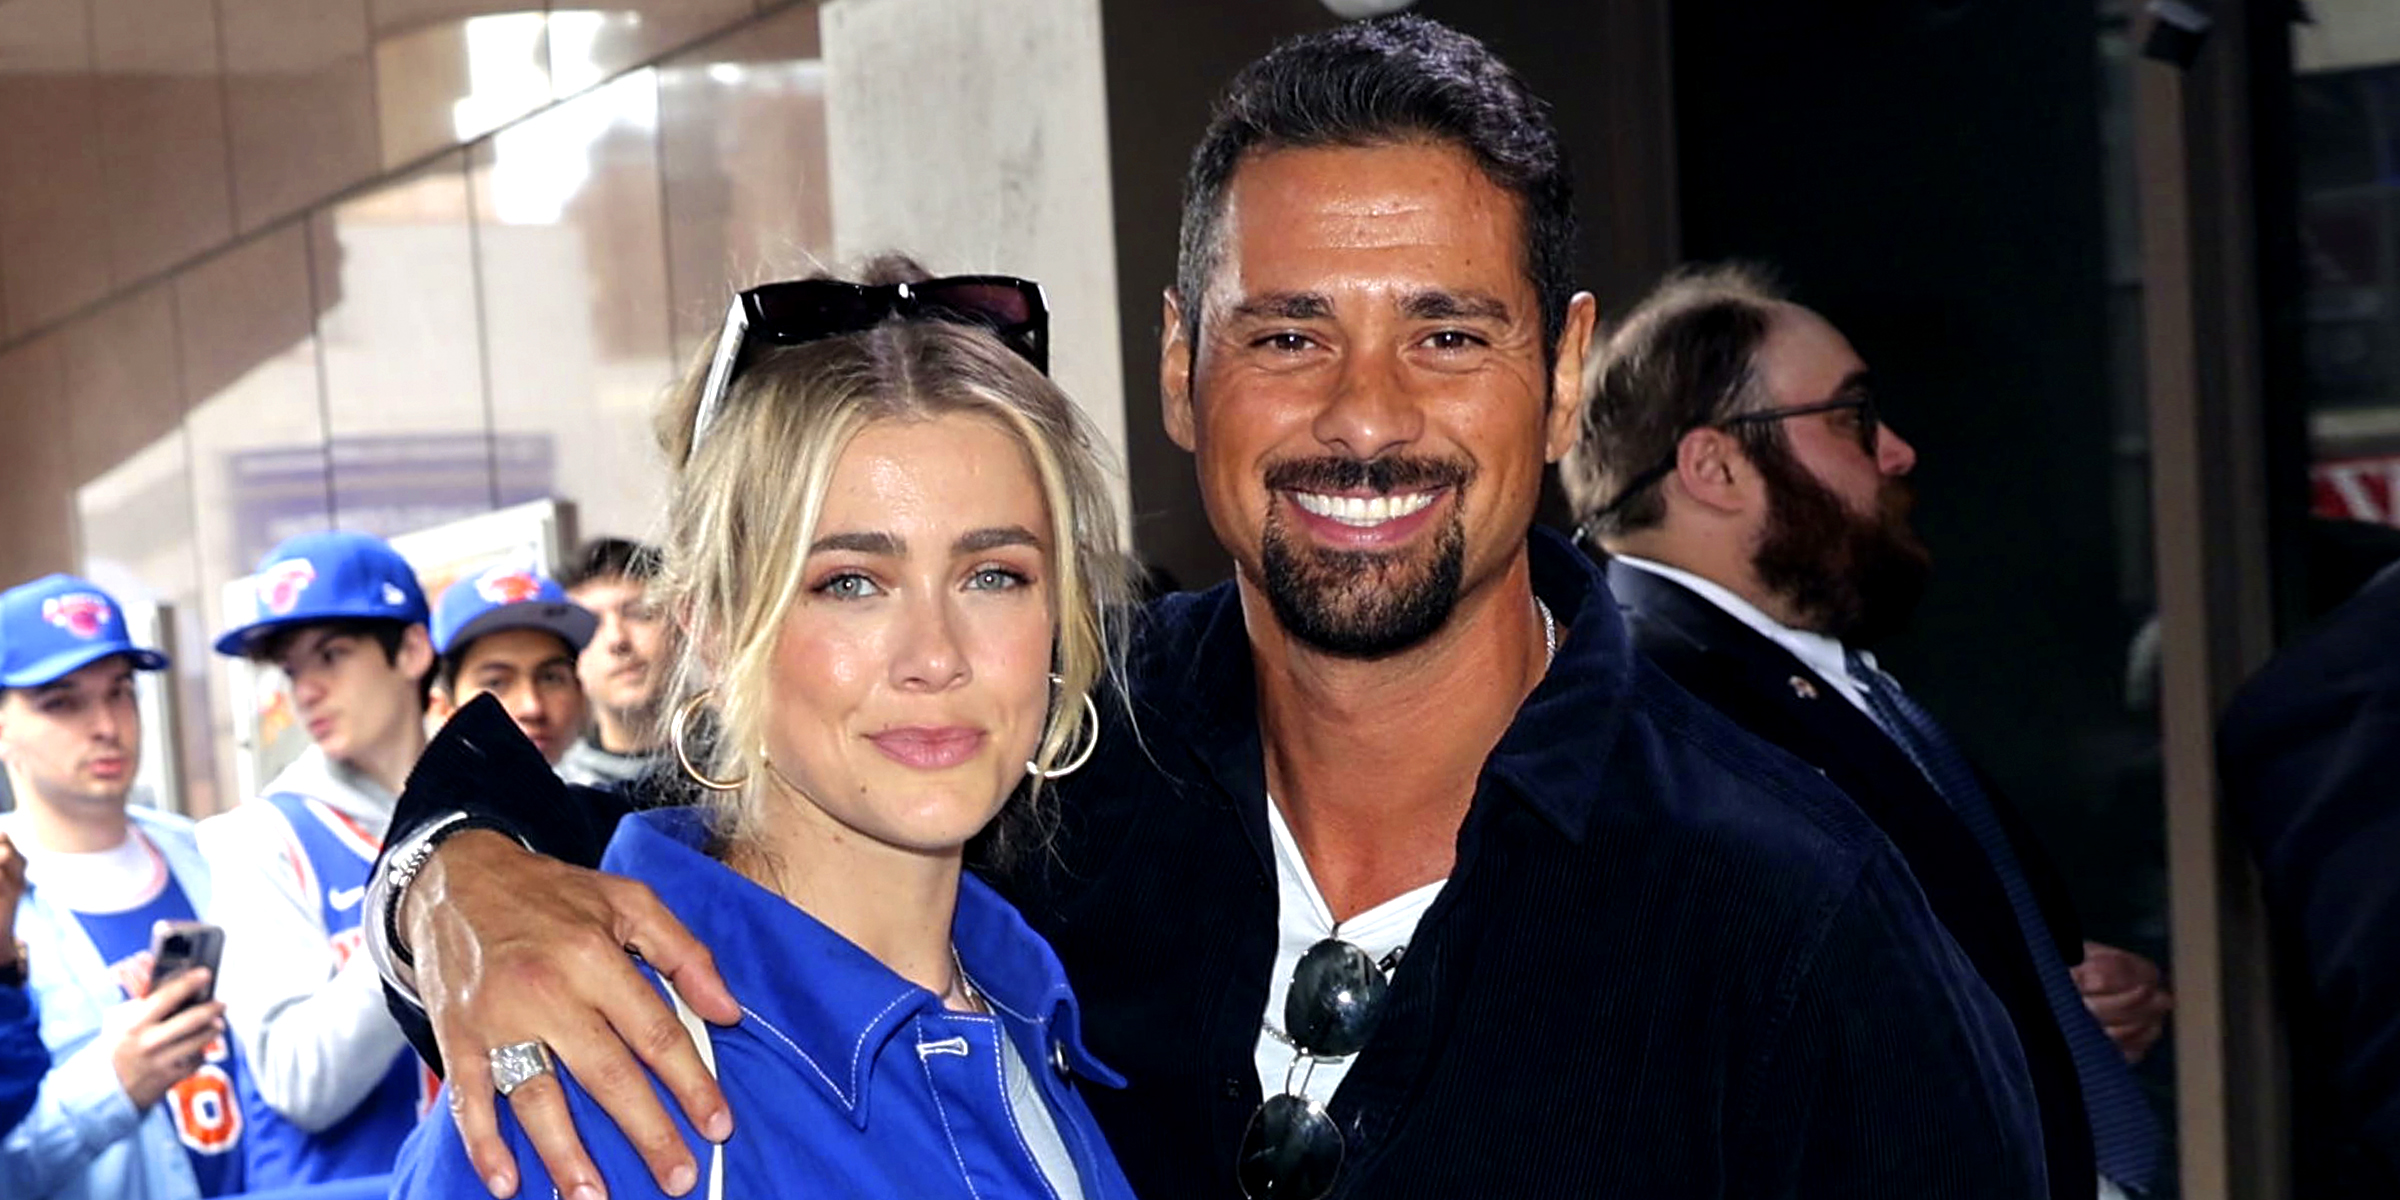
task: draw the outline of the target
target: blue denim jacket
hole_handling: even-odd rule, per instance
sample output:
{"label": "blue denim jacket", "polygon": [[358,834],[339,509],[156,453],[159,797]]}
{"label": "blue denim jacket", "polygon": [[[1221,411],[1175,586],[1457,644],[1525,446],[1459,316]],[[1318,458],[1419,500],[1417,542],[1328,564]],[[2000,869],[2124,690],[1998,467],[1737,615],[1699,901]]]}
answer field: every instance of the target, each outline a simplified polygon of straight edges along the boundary
{"label": "blue denim jacket", "polygon": [[[1079,1010],[1057,959],[1008,904],[971,875],[962,880],[952,935],[968,973],[998,1015],[956,1013],[793,905],[704,855],[705,817],[696,809],[674,809],[631,816],[618,825],[602,868],[646,882],[712,953],[745,1014],[739,1026],[712,1029],[719,1076],[738,1125],[724,1153],[725,1196],[1034,1198],[1053,1196],[1019,1132],[1005,1095],[999,1039],[1007,1036],[1031,1069],[1091,1200],[1130,1200],[1130,1189],[1076,1088],[1092,1083],[1119,1088],[1123,1080],[1084,1051]],[[440,1114],[426,1121],[402,1151],[394,1197],[445,1197],[483,1194],[452,1121]],[[632,1146],[576,1082],[562,1074],[575,1124],[612,1195],[651,1194],[655,1184]],[[551,1195],[552,1183],[505,1103],[500,1126],[524,1176],[521,1195]],[[705,1173],[710,1151],[662,1088],[658,1092]]]}
{"label": "blue denim jacket", "polygon": [[[28,946],[31,995],[53,1063],[29,1116],[0,1142],[0,1196],[13,1200],[196,1200],[200,1189],[164,1102],[137,1113],[114,1071],[111,1046],[98,1042],[103,1014],[124,1001],[117,981],[73,916],[48,903],[36,887],[20,902],[15,933]],[[158,848],[195,911],[208,912],[209,877],[187,820],[136,805],[128,811],[136,828]]]}

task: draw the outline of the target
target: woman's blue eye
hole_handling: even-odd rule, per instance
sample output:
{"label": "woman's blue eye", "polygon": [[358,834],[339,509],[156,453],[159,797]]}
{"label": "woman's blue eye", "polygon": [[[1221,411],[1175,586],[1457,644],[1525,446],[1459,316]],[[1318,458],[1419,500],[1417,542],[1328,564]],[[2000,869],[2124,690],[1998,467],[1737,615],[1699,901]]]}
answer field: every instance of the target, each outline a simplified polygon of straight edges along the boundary
{"label": "woman's blue eye", "polygon": [[833,598],[845,600],[866,598],[881,593],[875,584],[863,575],[850,573],[837,576],[820,585],[818,591]]}
{"label": "woman's blue eye", "polygon": [[1024,585],[1028,580],[1016,571],[995,567],[987,567],[976,571],[970,580],[970,587],[979,590],[1004,590]]}

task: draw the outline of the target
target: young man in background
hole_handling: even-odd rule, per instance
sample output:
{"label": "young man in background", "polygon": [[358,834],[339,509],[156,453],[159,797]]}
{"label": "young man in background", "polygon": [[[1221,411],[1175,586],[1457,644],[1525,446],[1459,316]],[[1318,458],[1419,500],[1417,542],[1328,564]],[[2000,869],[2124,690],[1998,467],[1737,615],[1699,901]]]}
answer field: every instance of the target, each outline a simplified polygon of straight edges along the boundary
{"label": "young man in background", "polygon": [[384,1174],[430,1098],[432,1083],[384,1005],[373,963],[358,955],[363,888],[401,788],[425,741],[424,715],[434,660],[426,602],[409,565],[384,541],[364,534],[332,532],[300,535],[270,551],[260,568],[252,613],[216,641],[216,651],[280,673],[311,745],[252,800],[200,825],[200,842],[217,882],[214,918],[227,929],[223,998],[251,1077],[241,1099],[250,1124],[248,1183],[257,1189]]}
{"label": "young man in background", "polygon": [[152,945],[157,922],[194,920],[211,906],[210,880],[188,820],[129,802],[138,768],[141,731],[134,672],[166,669],[165,655],[133,645],[117,602],[89,581],[55,574],[0,593],[0,751],[19,807],[0,826],[26,861],[27,887],[15,913],[15,934],[24,944],[32,999],[53,1058],[30,1113],[0,1141],[0,1195],[15,1200],[169,1200],[243,1192],[243,1118],[235,1099],[241,1067],[224,1034],[223,1004],[205,998],[212,972],[194,968],[152,988]]}
{"label": "young man in background", "polygon": [[523,567],[501,566],[457,582],[443,593],[434,615],[431,633],[441,658],[431,712],[440,722],[480,694],[493,692],[522,730],[556,769],[583,729],[587,702],[577,672],[578,658],[599,625],[592,613],[570,601],[558,582]]}
{"label": "young man in background", "polygon": [[590,730],[572,744],[558,764],[558,773],[571,783],[599,786],[642,779],[661,761],[658,706],[671,649],[667,625],[648,594],[661,562],[655,548],[621,538],[601,537],[585,543],[561,578],[568,598],[597,617],[597,631],[578,658],[577,672],[590,708]]}

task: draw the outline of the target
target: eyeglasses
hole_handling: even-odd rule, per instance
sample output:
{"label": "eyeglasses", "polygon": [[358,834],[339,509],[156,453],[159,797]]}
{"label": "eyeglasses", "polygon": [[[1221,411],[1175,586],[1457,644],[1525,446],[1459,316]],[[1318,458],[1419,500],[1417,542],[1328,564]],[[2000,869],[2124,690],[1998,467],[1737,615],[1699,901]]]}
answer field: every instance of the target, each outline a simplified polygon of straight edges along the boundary
{"label": "eyeglasses", "polygon": [[770,283],[741,292],[733,299],[712,361],[694,423],[692,443],[695,447],[713,420],[734,377],[747,365],[749,348],[757,342],[788,346],[868,331],[888,319],[929,320],[988,328],[1005,346],[1047,375],[1047,306],[1039,283],[1011,276],[967,275],[888,285],[868,285],[824,278]]}
{"label": "eyeglasses", "polygon": [[1663,479],[1677,467],[1682,438],[1702,427],[1725,429],[1738,426],[1773,424],[1798,417],[1852,410],[1857,412],[1855,435],[1863,451],[1872,458],[1877,451],[1881,423],[1879,405],[1871,393],[1861,391],[1833,399],[1787,407],[1772,408],[1737,414],[1718,422],[1690,426],[1677,434],[1666,455],[1656,464],[1633,477],[1621,491],[1578,529],[1579,538],[1589,532],[1593,522],[1622,508],[1643,491]]}
{"label": "eyeglasses", "polygon": [[1388,972],[1397,966],[1401,952],[1396,950],[1379,965],[1357,946],[1330,936],[1311,947],[1298,962],[1284,1003],[1285,1032],[1267,1029],[1296,1050],[1283,1093],[1265,1100],[1244,1131],[1236,1174],[1247,1200],[1318,1200],[1330,1192],[1346,1154],[1342,1132],[1321,1104],[1304,1094],[1317,1063],[1352,1056],[1363,1048],[1379,1023],[1389,988]]}

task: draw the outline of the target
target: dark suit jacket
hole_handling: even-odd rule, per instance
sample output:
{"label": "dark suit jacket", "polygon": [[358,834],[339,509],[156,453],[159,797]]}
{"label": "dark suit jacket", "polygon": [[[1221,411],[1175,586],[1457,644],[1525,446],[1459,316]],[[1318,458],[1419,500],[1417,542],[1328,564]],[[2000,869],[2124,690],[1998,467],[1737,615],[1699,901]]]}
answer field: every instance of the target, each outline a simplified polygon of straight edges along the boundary
{"label": "dark suit jacket", "polygon": [[2281,954],[2295,1060],[2294,1128],[2300,1195],[2349,1198],[2400,1196],[2400,568],[2378,576],[2308,636],[2277,656],[2237,693],[2220,726],[2219,757],[2226,802],[2260,867]]}
{"label": "dark suit jacket", "polygon": [[[2012,1015],[2039,1098],[2052,1195],[2060,1200],[2088,1200],[2097,1187],[2089,1123],[2071,1054],[2041,988],[2024,936],[1987,854],[1901,748],[1861,711],[1792,654],[1707,599],[1657,574],[1612,561],[1606,578],[1626,616],[1636,645],[1678,683],[1746,729],[1818,769],[1850,795],[1907,859],[1935,913]],[[1986,788],[2032,884],[2064,959],[2071,964],[2081,959],[2081,939],[2062,883],[2015,812],[1986,783]]]}

